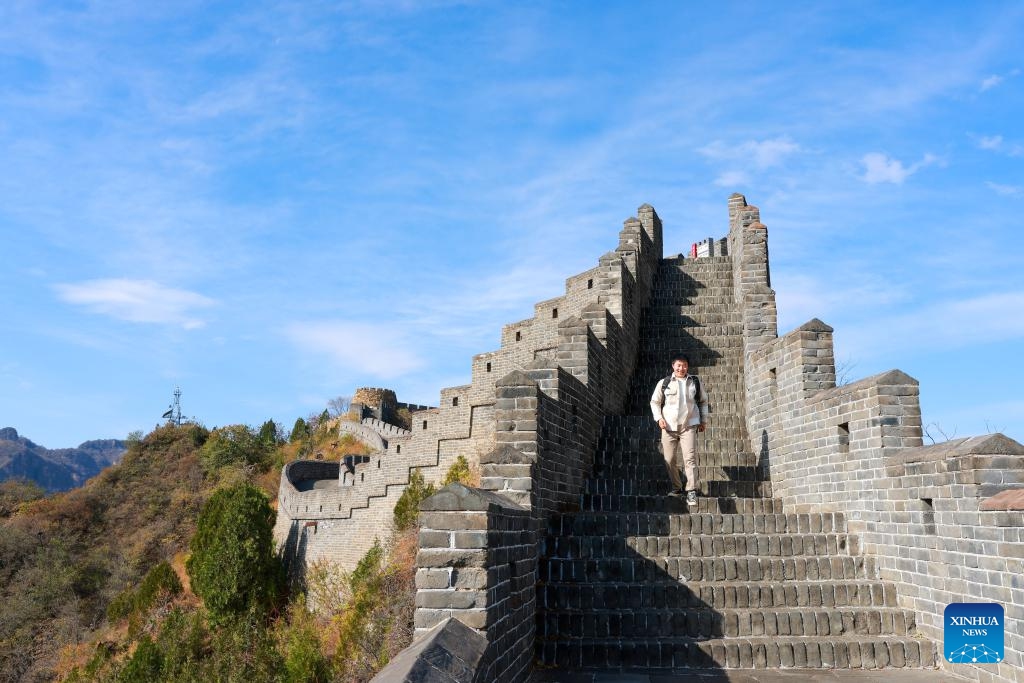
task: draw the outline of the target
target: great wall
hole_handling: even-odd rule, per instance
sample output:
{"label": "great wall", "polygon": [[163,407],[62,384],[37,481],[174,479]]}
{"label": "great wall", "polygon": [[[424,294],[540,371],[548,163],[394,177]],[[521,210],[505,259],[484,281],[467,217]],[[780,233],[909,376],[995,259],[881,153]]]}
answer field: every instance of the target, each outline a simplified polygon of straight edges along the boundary
{"label": "great wall", "polygon": [[[411,430],[393,424],[398,402],[388,390],[371,390],[357,401],[362,421],[343,428],[376,445],[376,454],[344,464],[297,460],[282,473],[275,538],[294,573],[321,559],[351,567],[388,527],[394,506],[415,468],[436,483],[460,454],[481,469],[480,489],[452,484],[422,503],[417,578],[416,642],[378,676],[378,680],[557,681],[564,672],[597,671],[928,669],[978,682],[1024,680],[1024,446],[998,433],[923,446],[918,382],[897,369],[837,387],[831,327],[816,319],[778,336],[775,297],[770,281],[767,232],[756,209],[738,194],[729,198],[727,237],[702,241],[695,256],[663,258],[661,220],[649,204],[624,223],[617,246],[589,270],[567,279],[565,295],[536,304],[534,317],[502,328],[500,349],[472,357],[471,384],[443,389],[437,408],[408,407]],[[688,352],[710,398],[711,421],[699,444],[701,497],[695,509],[670,496],[647,401],[672,352]],[[943,655],[943,609],[952,602],[994,601],[1005,607],[1005,650],[999,662],[950,664]]]}

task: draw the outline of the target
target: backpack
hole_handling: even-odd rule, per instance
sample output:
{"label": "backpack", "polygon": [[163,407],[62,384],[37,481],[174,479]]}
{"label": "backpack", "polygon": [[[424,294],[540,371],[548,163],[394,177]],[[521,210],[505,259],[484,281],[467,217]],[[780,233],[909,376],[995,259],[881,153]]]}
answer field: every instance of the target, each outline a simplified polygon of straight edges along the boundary
{"label": "backpack", "polygon": [[[695,375],[688,375],[688,378],[693,380],[695,387],[695,392],[694,401],[697,406],[701,403],[703,398],[701,384],[699,378]],[[664,401],[665,392],[669,383],[672,381],[674,375],[670,375],[663,379],[661,383],[661,389],[662,401]]]}

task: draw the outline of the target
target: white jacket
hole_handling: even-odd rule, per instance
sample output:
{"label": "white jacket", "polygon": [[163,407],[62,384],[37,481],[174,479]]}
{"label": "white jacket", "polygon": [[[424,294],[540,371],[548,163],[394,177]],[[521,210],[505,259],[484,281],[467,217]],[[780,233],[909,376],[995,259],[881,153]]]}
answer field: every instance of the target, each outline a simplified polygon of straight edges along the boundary
{"label": "white jacket", "polygon": [[[672,380],[662,393],[662,380],[658,381],[653,392],[650,405],[655,421],[664,419],[670,431],[678,431],[681,425],[694,426],[706,421],[708,412],[707,395],[707,388],[701,383],[701,400],[699,405],[696,401],[696,385],[693,380],[693,376],[688,374],[681,380],[673,376]],[[681,385],[685,385],[685,391],[680,391]]]}

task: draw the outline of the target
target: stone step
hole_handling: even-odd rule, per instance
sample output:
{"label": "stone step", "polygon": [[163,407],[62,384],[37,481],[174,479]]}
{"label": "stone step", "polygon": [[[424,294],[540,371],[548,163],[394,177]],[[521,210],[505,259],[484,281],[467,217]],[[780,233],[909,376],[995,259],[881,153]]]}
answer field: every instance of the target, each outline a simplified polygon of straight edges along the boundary
{"label": "stone step", "polygon": [[[722,359],[721,366],[711,367],[702,366],[698,374],[702,383],[713,395],[737,399],[743,398],[742,387],[737,383],[734,374],[740,371],[741,360],[738,356],[734,359]],[[648,401],[657,383],[669,375],[668,359],[680,348],[676,347],[659,354],[649,367],[640,367],[634,373],[634,380],[629,390],[638,394],[645,394]],[[699,362],[694,360],[691,355],[691,362]]]}
{"label": "stone step", "polygon": [[[653,464],[661,460],[660,443],[661,433],[651,417],[646,416],[654,428],[635,443],[613,443],[608,446],[601,446],[595,456],[598,462],[606,464]],[[696,435],[697,452],[699,461],[705,456],[719,458],[728,458],[736,454],[750,455],[749,449],[737,448],[728,449],[727,445],[745,444],[746,440],[741,438],[736,427],[717,427],[712,414],[708,419],[708,423],[705,431]]]}
{"label": "stone step", "polygon": [[697,640],[689,638],[624,639],[619,638],[563,640],[537,640],[537,661],[542,666],[555,666],[565,669],[767,669],[784,668],[813,669],[889,669],[931,667],[936,666],[936,651],[932,641],[911,637],[807,637],[762,636],[756,637]]}
{"label": "stone step", "polygon": [[[652,495],[626,495],[582,493],[580,497],[580,510],[588,512],[687,512],[685,500],[682,496]],[[738,481],[706,480],[697,482],[698,499],[703,498],[713,499],[724,498],[772,498],[772,487],[770,481]],[[663,472],[663,477],[667,480],[668,474]]]}
{"label": "stone step", "polygon": [[673,302],[652,302],[640,324],[641,333],[651,330],[657,331],[662,326],[669,329],[674,325],[695,326],[707,323],[732,324],[740,330],[730,334],[742,334],[743,314],[738,311],[731,311],[724,307],[730,306],[732,296],[706,297],[702,295],[700,300],[702,304]]}
{"label": "stone step", "polygon": [[704,383],[726,390],[738,391],[742,388],[737,374],[742,368],[741,343],[731,344],[731,348],[725,349],[721,346],[713,352],[696,351],[682,347],[688,345],[684,342],[678,343],[667,343],[662,346],[642,348],[637,352],[643,356],[638,359],[637,366],[634,371],[631,388],[638,390],[642,388],[652,391],[655,382],[666,377],[670,372],[670,359],[677,352],[685,352],[689,358],[696,374]]}
{"label": "stone step", "polygon": [[[619,452],[624,458],[638,454],[657,454],[660,443],[661,432],[648,407],[644,414],[638,415],[644,419],[644,427],[635,431],[635,436],[624,436],[614,431],[608,430],[599,442],[600,453],[606,453],[612,456]],[[734,424],[736,417],[726,414],[719,425],[718,414],[712,412],[705,432],[696,434],[698,448],[709,445],[708,441],[732,440],[739,442],[741,434],[739,427]],[[719,454],[749,452],[749,449],[736,449],[731,451],[715,450]]]}
{"label": "stone step", "polygon": [[[668,512],[684,512],[688,514],[754,514],[777,513],[783,512],[782,500],[775,498],[708,497],[699,497],[696,509],[691,508],[681,511],[677,510]],[[636,514],[640,511],[630,511],[630,514]]]}
{"label": "stone step", "polygon": [[714,304],[707,306],[671,304],[666,303],[658,305],[653,305],[646,316],[640,321],[640,328],[641,334],[652,331],[657,332],[663,328],[667,331],[671,331],[679,326],[686,327],[701,327],[709,324],[728,325],[731,331],[726,334],[741,335],[743,318],[740,312],[723,311],[720,304]]}
{"label": "stone step", "polygon": [[[656,444],[660,441],[661,431],[654,420],[648,404],[645,412],[642,416],[649,424],[642,430],[637,430],[631,435],[626,435],[613,431],[604,434],[598,445],[599,451],[610,453],[620,452],[624,455],[631,453],[645,452],[651,447],[652,443]],[[738,439],[745,436],[745,427],[736,415],[709,410],[709,414],[705,433],[698,433],[699,438],[708,438],[713,433],[716,437]]]}
{"label": "stone step", "polygon": [[551,535],[574,536],[683,536],[691,534],[730,534],[821,533],[846,532],[845,518],[841,513],[739,514],[703,513],[686,514],[588,513],[566,513],[549,518],[546,531]]}
{"label": "stone step", "polygon": [[696,582],[684,584],[666,581],[642,584],[628,583],[604,583],[598,584],[550,583],[539,585],[537,595],[539,609],[583,610],[598,609],[647,609],[667,606],[680,607],[709,607],[713,609],[736,608],[822,607],[897,607],[897,594],[894,586],[871,580],[776,582],[775,584],[724,581],[710,583]]}
{"label": "stone step", "polygon": [[[672,491],[665,466],[661,465],[659,475],[656,467],[649,468],[653,476],[633,478],[604,477],[599,474],[585,482],[583,493],[593,495],[666,496]],[[698,482],[729,481],[768,482],[767,471],[757,468],[698,466],[697,471]],[[708,489],[714,488],[709,483]]]}
{"label": "stone step", "polygon": [[[627,414],[631,421],[625,423],[605,422],[601,437],[613,443],[631,444],[649,440],[660,435],[660,429],[654,420],[650,407],[650,400],[657,382],[653,381],[648,389],[646,386],[643,392],[636,391],[637,398],[641,398],[645,410],[641,413],[633,413]],[[710,412],[716,419],[713,426],[720,430],[728,428],[745,430],[745,419],[743,415],[723,409],[723,405],[732,404],[739,406],[739,397],[731,396],[732,392],[728,390],[720,393],[709,386],[707,394]],[[632,418],[643,418],[637,421]]]}
{"label": "stone step", "polygon": [[907,636],[916,633],[913,613],[899,608],[883,607],[809,607],[760,609],[744,608],[713,610],[705,606],[669,609],[596,609],[584,611],[564,610],[546,610],[537,625],[537,638],[561,640],[587,638],[723,638],[770,636],[840,637],[845,636]]}
{"label": "stone step", "polygon": [[[654,441],[634,450],[599,451],[594,457],[594,478],[618,478],[641,479],[658,481],[664,477],[665,469],[664,460]],[[757,458],[752,453],[733,452],[713,450],[708,446],[716,440],[710,439],[702,443],[697,441],[697,476],[702,479],[755,479],[760,477],[747,476],[750,471],[758,467]],[[631,467],[636,469],[635,476],[627,476],[627,470],[617,470],[614,474],[610,474],[609,467]],[[712,473],[698,468],[717,468]],[[662,468],[662,474],[658,474],[658,467]],[[761,473],[767,473],[767,469],[763,468]],[[739,439],[729,439],[737,443]]]}
{"label": "stone step", "polygon": [[609,582],[643,582],[673,580],[690,581],[772,581],[854,579],[873,578],[874,559],[870,557],[845,555],[829,557],[717,557],[713,558],[647,557],[593,559],[549,558],[542,557],[539,564],[538,579],[543,582],[584,583]]}
{"label": "stone step", "polygon": [[[604,464],[632,463],[639,464],[651,464],[660,461],[660,434],[652,418],[648,417],[654,429],[650,430],[643,439],[615,441],[600,443],[595,460]],[[707,426],[705,432],[697,434],[698,457],[702,454],[719,457],[745,452],[740,450],[727,451],[722,448],[723,442],[743,443],[742,435],[737,427],[721,426],[716,422]],[[747,450],[745,453],[753,457]]]}
{"label": "stone step", "polygon": [[547,558],[582,559],[595,559],[634,558],[638,555],[647,558],[793,557],[846,555],[851,540],[846,533],[826,533],[814,534],[791,532],[779,534],[693,534],[670,536],[562,536],[545,536],[541,542],[541,551]]}

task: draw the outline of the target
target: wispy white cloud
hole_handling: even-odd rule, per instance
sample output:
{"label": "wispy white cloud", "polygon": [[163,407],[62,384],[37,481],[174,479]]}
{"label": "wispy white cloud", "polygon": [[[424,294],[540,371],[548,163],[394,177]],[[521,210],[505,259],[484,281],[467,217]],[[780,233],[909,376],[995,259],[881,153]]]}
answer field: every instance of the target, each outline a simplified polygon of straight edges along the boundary
{"label": "wispy white cloud", "polygon": [[59,298],[68,303],[84,307],[88,311],[131,322],[174,325],[189,329],[201,328],[205,323],[195,312],[213,306],[217,303],[212,299],[194,292],[168,287],[149,280],[115,279],[98,279],[75,283],[57,284],[54,288]]}
{"label": "wispy white cloud", "polygon": [[1005,140],[1002,135],[995,135],[991,136],[985,136],[975,137],[977,145],[980,149],[996,152],[1000,152],[1010,156],[1024,156],[1024,144]]}
{"label": "wispy white cloud", "polygon": [[997,193],[1004,196],[1024,196],[1024,187],[1015,185],[1009,185],[986,181],[986,185],[991,189]]}
{"label": "wispy white cloud", "polygon": [[720,140],[716,140],[698,149],[698,153],[710,160],[721,163],[728,167],[718,174],[712,183],[717,186],[734,189],[752,184],[752,171],[760,171],[781,165],[787,159],[802,150],[800,146],[786,136],[761,140],[750,140],[736,144],[730,144]]}
{"label": "wispy white cloud", "polygon": [[758,169],[764,169],[779,165],[789,156],[801,151],[801,146],[785,136],[758,141],[752,140],[733,145],[717,140],[697,150],[702,155],[713,160],[746,163]]}
{"label": "wispy white cloud", "polygon": [[749,177],[742,171],[726,171],[718,176],[713,183],[717,186],[731,188],[747,185],[749,182]]}
{"label": "wispy white cloud", "polygon": [[983,136],[978,139],[978,144],[979,148],[987,150],[994,150],[999,149],[1003,142],[1003,137],[999,134],[994,136]]}
{"label": "wispy white cloud", "polygon": [[980,85],[980,90],[983,92],[995,87],[1003,82],[1004,78],[1001,76],[993,74],[983,79]]}
{"label": "wispy white cloud", "polygon": [[869,184],[886,183],[901,184],[910,176],[922,169],[938,162],[939,158],[931,154],[925,154],[921,160],[906,167],[902,161],[890,157],[883,153],[868,153],[862,157],[861,162],[864,168],[864,173],[860,178]]}
{"label": "wispy white cloud", "polygon": [[979,91],[984,92],[994,88],[1002,84],[1008,77],[1011,78],[1019,75],[1020,71],[1019,69],[1013,69],[1005,76],[998,74],[992,74],[984,78],[979,85]]}
{"label": "wispy white cloud", "polygon": [[838,316],[886,307],[890,308],[902,304],[908,298],[905,286],[887,279],[885,275],[864,270],[837,260],[832,270],[832,276],[828,281],[790,270],[773,273],[772,284],[776,291],[779,313],[779,332],[784,333],[809,320],[816,317],[830,323]]}
{"label": "wispy white cloud", "polygon": [[852,342],[856,357],[878,354],[884,348],[885,353],[905,353],[911,350],[924,353],[1024,338],[1024,315],[1019,314],[1024,308],[1024,290],[982,295],[956,300],[937,301],[903,314],[878,316],[846,330],[846,338]]}
{"label": "wispy white cloud", "polygon": [[392,379],[422,367],[424,363],[411,340],[406,337],[397,324],[393,325],[346,321],[294,322],[285,328],[285,335],[290,342],[302,351],[322,356],[341,369],[353,372],[363,372],[380,379]]}

